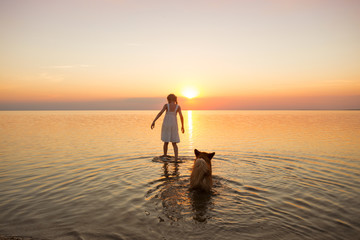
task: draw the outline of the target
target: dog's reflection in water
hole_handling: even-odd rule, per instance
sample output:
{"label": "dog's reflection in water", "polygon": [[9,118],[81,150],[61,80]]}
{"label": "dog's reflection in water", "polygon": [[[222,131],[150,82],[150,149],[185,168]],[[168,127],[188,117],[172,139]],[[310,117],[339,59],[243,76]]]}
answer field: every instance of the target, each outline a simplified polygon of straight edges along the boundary
{"label": "dog's reflection in water", "polygon": [[210,217],[208,210],[212,207],[211,199],[212,197],[212,192],[199,191],[195,190],[190,190],[189,176],[180,176],[178,163],[164,163],[162,167],[163,169],[163,182],[160,196],[162,203],[164,217],[159,216],[160,222],[164,221],[167,219],[171,220],[171,224],[181,221],[195,220],[197,222],[206,222]]}
{"label": "dog's reflection in water", "polygon": [[208,192],[192,190],[189,194],[189,196],[191,203],[193,215],[193,219],[198,222],[206,222],[207,220],[211,218],[209,210],[213,207],[212,202],[212,196],[210,192]]}

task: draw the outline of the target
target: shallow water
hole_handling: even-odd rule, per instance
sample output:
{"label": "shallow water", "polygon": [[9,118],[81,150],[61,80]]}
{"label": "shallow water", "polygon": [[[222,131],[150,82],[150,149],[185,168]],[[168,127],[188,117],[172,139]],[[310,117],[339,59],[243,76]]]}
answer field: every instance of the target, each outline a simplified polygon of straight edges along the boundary
{"label": "shallow water", "polygon": [[[359,239],[360,229],[360,111],[184,111],[186,134],[181,134],[180,153],[181,163],[166,163],[151,160],[162,153],[162,144],[160,140],[161,118],[153,131],[149,127],[157,111],[45,111],[40,112],[0,112],[0,234],[29,236],[48,239]],[[204,151],[216,152],[213,162],[214,187],[210,194],[188,191],[194,148]],[[168,151],[172,155],[172,146]]]}

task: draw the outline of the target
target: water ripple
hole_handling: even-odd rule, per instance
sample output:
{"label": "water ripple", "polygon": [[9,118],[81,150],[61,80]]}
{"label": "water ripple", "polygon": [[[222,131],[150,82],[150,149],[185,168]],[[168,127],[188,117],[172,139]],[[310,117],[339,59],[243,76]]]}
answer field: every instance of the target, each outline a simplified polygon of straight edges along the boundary
{"label": "water ripple", "polygon": [[[199,237],[209,239],[356,239],[360,233],[360,170],[358,149],[355,142],[349,145],[332,141],[338,136],[348,139],[359,139],[358,134],[347,127],[349,123],[345,122],[339,127],[336,122],[320,122],[315,126],[303,126],[304,114],[281,112],[292,120],[280,126],[278,121],[284,121],[273,112],[240,112],[213,115],[208,112],[192,114],[194,124],[191,135],[183,135],[179,145],[181,162],[177,163],[152,160],[162,152],[158,129],[144,133],[154,115],[147,112],[119,112],[29,113],[3,114],[2,125],[9,127],[0,131],[8,138],[1,141],[0,184],[0,234],[34,236],[39,238],[58,239],[194,239]],[[200,150],[216,152],[213,162],[213,190],[208,194],[189,190],[189,182],[194,156],[194,145]],[[325,135],[315,135],[318,128],[332,132]],[[316,113],[306,112],[306,116],[317,117]],[[339,113],[320,113],[333,116]],[[358,120],[358,115],[354,114],[353,121]],[[228,121],[234,124],[222,124]]]}

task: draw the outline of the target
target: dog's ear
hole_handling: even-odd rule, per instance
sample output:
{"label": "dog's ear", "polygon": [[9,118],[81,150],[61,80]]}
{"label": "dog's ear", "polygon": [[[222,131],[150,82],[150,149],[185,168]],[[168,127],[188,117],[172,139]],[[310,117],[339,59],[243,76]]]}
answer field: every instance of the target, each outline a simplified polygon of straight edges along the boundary
{"label": "dog's ear", "polygon": [[198,157],[200,153],[196,148],[194,151],[196,157]]}
{"label": "dog's ear", "polygon": [[215,152],[208,154],[208,156],[210,160],[214,157],[215,153]]}

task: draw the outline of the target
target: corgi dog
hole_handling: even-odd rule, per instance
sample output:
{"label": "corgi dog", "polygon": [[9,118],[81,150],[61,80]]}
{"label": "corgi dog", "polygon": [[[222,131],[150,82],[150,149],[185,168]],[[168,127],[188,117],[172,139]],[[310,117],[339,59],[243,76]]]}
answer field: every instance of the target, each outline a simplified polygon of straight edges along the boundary
{"label": "corgi dog", "polygon": [[196,149],[194,151],[196,158],[194,162],[190,179],[190,189],[195,189],[204,191],[208,192],[211,190],[212,186],[212,174],[211,159],[215,156],[215,152],[211,153],[201,152]]}

